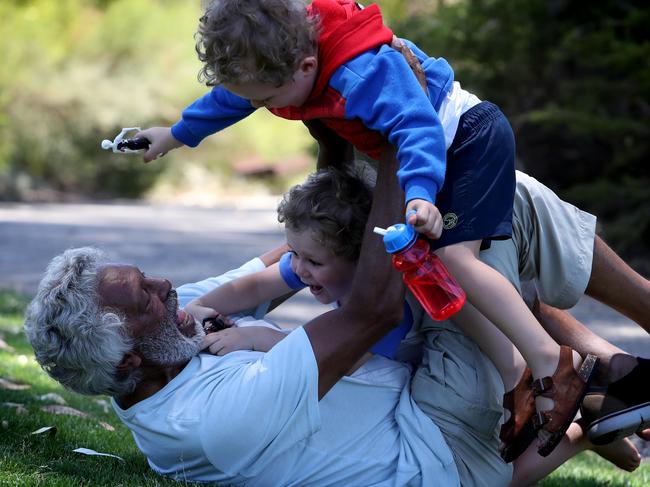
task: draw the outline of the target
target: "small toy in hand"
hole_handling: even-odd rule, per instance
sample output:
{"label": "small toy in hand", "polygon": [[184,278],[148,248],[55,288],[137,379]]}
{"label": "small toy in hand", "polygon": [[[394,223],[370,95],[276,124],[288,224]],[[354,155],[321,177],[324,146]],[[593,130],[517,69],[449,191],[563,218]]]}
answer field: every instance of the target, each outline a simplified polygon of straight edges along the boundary
{"label": "small toy in hand", "polygon": [[112,149],[113,152],[118,153],[137,153],[148,149],[150,145],[150,141],[143,137],[127,138],[126,140],[124,137],[128,132],[135,131],[140,131],[140,127],[131,127],[127,128],[123,128],[113,141],[106,139],[101,142],[101,147],[106,150]]}
{"label": "small toy in hand", "polygon": [[206,334],[212,333],[228,328],[228,326],[220,315],[213,317],[205,318],[202,322],[203,327]]}

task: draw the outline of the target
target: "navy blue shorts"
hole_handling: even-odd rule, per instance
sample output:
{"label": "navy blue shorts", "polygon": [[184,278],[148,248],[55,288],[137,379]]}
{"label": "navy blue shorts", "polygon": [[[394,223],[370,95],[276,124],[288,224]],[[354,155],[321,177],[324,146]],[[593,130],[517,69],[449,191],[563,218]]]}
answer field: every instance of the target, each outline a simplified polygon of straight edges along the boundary
{"label": "navy blue shorts", "polygon": [[481,102],[462,115],[454,140],[447,152],[447,165],[444,184],[436,199],[436,204],[443,218],[443,231],[440,239],[431,241],[432,248],[436,249],[460,242],[482,240],[482,248],[488,248],[491,239],[510,239],[512,231],[512,219],[515,188],[515,144],[512,129],[505,116],[497,106],[489,102]]}

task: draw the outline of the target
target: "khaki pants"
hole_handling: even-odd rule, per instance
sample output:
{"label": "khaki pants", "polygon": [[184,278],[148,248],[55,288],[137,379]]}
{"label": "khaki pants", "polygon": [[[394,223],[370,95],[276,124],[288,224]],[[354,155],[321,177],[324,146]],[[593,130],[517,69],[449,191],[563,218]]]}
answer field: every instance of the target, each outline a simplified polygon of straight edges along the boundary
{"label": "khaki pants", "polygon": [[532,280],[542,301],[557,308],[565,309],[574,306],[585,291],[591,272],[596,221],[596,217],[561,200],[550,190],[528,175],[517,171],[517,180],[513,219],[513,236],[511,240],[492,241],[491,248],[480,253],[482,260],[505,276],[521,293],[520,282]]}
{"label": "khaki pants", "polygon": [[508,485],[512,476],[512,466],[501,459],[499,452],[499,429],[503,410],[501,402],[504,391],[500,376],[491,362],[473,341],[461,332],[450,322],[435,322],[426,316],[421,329],[425,338],[423,360],[412,381],[412,395],[417,404],[439,427],[453,454],[462,486],[497,486]]}
{"label": "khaki pants", "polygon": [[[499,454],[499,432],[502,415],[503,384],[497,370],[476,344],[464,334],[450,321],[436,322],[421,313],[421,309],[414,312],[420,320],[415,319],[425,340],[422,362],[412,381],[412,395],[419,406],[440,428],[454,456],[462,486],[499,486],[509,484],[512,474],[512,465],[504,463]],[[559,308],[572,307],[583,294],[591,274],[596,218],[561,200],[550,190],[525,174],[518,172],[513,220],[513,239],[503,241],[492,241],[491,248],[481,253],[481,259],[504,275],[521,293],[521,281],[532,281],[540,298],[546,303]]]}

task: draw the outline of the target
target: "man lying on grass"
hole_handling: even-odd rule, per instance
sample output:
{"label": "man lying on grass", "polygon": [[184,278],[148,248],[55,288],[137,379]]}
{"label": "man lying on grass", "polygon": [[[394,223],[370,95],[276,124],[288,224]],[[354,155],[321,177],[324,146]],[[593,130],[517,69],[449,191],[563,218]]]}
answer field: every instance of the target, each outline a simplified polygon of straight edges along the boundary
{"label": "man lying on grass", "polygon": [[[463,479],[463,486],[481,481],[495,486],[510,482],[511,468],[501,461],[497,447],[498,424],[494,424],[481,445],[481,455],[459,459],[444,425],[440,426],[429,418],[446,413],[473,440],[485,427],[485,419],[477,414],[468,418],[472,424],[463,424],[452,401],[436,403],[438,396],[422,390],[437,381],[430,366],[418,368],[413,393],[426,402],[427,417],[410,394],[408,367],[377,357],[349,378],[342,378],[358,359],[400,320],[404,292],[398,276],[392,270],[380,239],[366,231],[351,298],[346,304],[315,319],[289,335],[268,352],[240,351],[221,357],[198,353],[204,332],[188,314],[178,310],[178,298],[167,280],[146,277],[134,266],[106,264],[96,250],[82,249],[70,250],[52,262],[27,315],[26,330],[39,362],[49,374],[71,389],[88,394],[111,394],[114,398],[114,406],[156,471],[182,479],[270,485],[365,485],[383,483],[399,485],[458,485],[460,472],[471,470],[476,477]],[[493,367],[475,346],[455,350],[453,360],[463,368],[484,370],[485,383],[448,384],[444,396],[461,397],[483,411],[487,394],[468,394],[466,388],[494,393],[500,386]],[[367,228],[400,221],[399,192],[393,177],[394,169],[385,163],[377,180],[382,197],[374,202]],[[532,448],[523,465],[539,477],[567,458],[554,456],[542,460]],[[428,363],[450,351],[437,348],[441,331],[430,330],[424,343]],[[572,428],[564,454],[568,456],[589,446],[579,428]],[[522,484],[532,480],[524,471],[517,476]]]}

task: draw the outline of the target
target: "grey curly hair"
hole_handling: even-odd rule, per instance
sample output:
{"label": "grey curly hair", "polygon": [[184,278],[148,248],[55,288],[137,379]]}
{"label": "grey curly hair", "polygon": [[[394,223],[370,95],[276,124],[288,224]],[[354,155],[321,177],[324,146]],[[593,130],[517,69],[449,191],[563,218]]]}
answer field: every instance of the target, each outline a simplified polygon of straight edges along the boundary
{"label": "grey curly hair", "polygon": [[237,83],[255,82],[280,86],[291,79],[303,58],[315,52],[318,33],[318,17],[308,15],[304,0],[211,0],[200,20],[198,30],[195,35],[197,55],[203,64],[197,79],[211,87],[224,83]]}
{"label": "grey curly hair", "polygon": [[328,167],[310,175],[304,183],[292,187],[284,196],[278,207],[278,220],[294,231],[314,230],[316,240],[335,256],[341,257],[353,262],[358,261],[365,228],[372,202],[375,173],[367,166],[359,165],[355,167],[347,166],[343,169]]}
{"label": "grey curly hair", "polygon": [[24,329],[39,364],[53,378],[70,390],[87,395],[104,394],[118,396],[133,392],[139,377],[137,373],[119,374],[117,368],[125,353],[132,349],[131,341],[124,331],[124,318],[112,311],[100,309],[97,291],[99,271],[106,262],[106,256],[98,249],[87,247],[68,250],[51,261],[41,282],[36,295],[28,307],[25,318]]}

